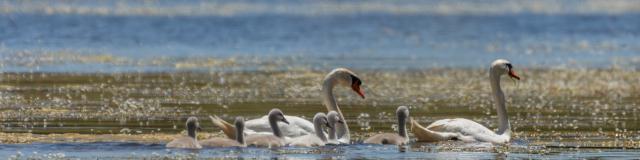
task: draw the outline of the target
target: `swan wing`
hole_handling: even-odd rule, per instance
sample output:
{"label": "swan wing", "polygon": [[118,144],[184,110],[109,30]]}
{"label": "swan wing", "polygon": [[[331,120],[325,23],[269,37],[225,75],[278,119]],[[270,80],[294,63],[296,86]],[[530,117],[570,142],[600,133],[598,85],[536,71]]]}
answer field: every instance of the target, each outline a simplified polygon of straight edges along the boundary
{"label": "swan wing", "polygon": [[495,134],[493,131],[478,123],[467,119],[461,118],[457,118],[453,119],[445,119],[439,120],[434,122],[428,126],[426,128],[432,131],[443,132],[459,133],[465,136],[483,134],[481,135],[491,134]]}
{"label": "swan wing", "polygon": [[476,122],[467,119],[459,118],[453,119],[447,119],[439,120],[426,127],[427,129],[436,132],[453,133],[460,134],[457,138],[463,141],[473,142],[474,141],[481,142],[504,143],[509,141],[510,137],[496,134],[495,132],[480,124]]}
{"label": "swan wing", "polygon": [[[278,127],[280,128],[282,132],[285,137],[297,137],[311,134],[315,134],[312,122],[300,117],[292,116],[285,116],[285,117],[290,124],[278,123]],[[267,115],[260,118],[247,121],[245,123],[246,130],[245,133],[250,134],[254,134],[269,133],[273,132],[269,124]]]}
{"label": "swan wing", "polygon": [[419,142],[433,142],[451,140],[451,139],[459,137],[459,134],[455,133],[444,132],[440,132],[432,131],[421,125],[416,121],[412,118],[410,119],[411,127],[411,131]]}

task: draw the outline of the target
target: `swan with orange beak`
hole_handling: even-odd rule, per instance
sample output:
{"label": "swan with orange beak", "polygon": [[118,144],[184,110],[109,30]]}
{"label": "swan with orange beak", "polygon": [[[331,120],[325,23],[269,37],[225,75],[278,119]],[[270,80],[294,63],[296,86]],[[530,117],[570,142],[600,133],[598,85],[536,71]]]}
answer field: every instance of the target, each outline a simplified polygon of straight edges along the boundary
{"label": "swan with orange beak", "polygon": [[[362,88],[362,80],[353,72],[345,68],[336,68],[327,74],[323,80],[322,85],[322,90],[321,94],[323,103],[328,111],[334,111],[338,112],[340,119],[345,119],[338,105],[333,93],[334,86],[340,86],[349,87],[358,95],[362,98],[365,99],[365,94]],[[315,135],[315,132],[313,123],[303,118],[295,116],[284,116],[291,123],[288,125],[278,124],[278,128],[282,130],[283,135],[285,139],[308,135]],[[244,122],[246,127],[245,134],[265,133],[267,134],[271,132],[271,128],[269,125],[267,116],[263,116],[262,118],[255,119]],[[210,116],[214,124],[222,129],[225,134],[230,138],[235,139],[235,129],[233,125],[215,116]],[[350,143],[350,139],[349,130],[347,124],[344,123],[335,125],[337,140],[341,143]]]}
{"label": "swan with orange beak", "polygon": [[502,59],[497,59],[491,65],[489,75],[490,85],[493,93],[494,103],[497,111],[498,123],[498,128],[496,132],[474,121],[462,118],[444,119],[436,121],[425,127],[421,126],[417,121],[411,119],[411,129],[418,141],[423,142],[431,142],[451,140],[460,140],[466,142],[489,142],[498,144],[507,143],[510,141],[512,130],[508,119],[505,101],[505,97],[500,85],[500,77],[505,74],[514,79],[519,80],[521,79],[514,70],[512,65],[509,61]]}

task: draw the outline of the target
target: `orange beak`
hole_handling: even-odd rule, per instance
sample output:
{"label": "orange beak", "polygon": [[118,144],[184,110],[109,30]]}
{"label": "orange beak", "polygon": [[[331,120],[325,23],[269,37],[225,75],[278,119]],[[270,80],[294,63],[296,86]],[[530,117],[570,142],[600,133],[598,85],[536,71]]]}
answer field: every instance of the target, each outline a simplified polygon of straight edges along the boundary
{"label": "orange beak", "polygon": [[520,80],[520,77],[514,72],[516,71],[514,71],[511,69],[510,69],[508,74],[509,76],[518,80]]}
{"label": "orange beak", "polygon": [[361,98],[365,99],[365,95],[364,92],[360,87],[360,85],[356,84],[352,84],[352,86],[351,86],[353,91],[355,91],[359,96],[360,94]]}

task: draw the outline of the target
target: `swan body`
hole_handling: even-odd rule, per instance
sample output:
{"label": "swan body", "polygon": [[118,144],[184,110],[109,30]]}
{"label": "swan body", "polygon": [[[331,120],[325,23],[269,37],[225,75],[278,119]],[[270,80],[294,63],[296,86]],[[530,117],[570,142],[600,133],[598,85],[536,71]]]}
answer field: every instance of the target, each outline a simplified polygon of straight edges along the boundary
{"label": "swan body", "polygon": [[[335,111],[339,114],[340,118],[344,120],[344,117],[337,103],[333,94],[333,88],[338,85],[349,87],[361,97],[364,98],[364,92],[361,88],[362,82],[354,72],[344,68],[338,68],[333,70],[325,76],[322,85],[322,101],[328,111]],[[289,125],[279,124],[277,125],[283,132],[283,138],[287,139],[302,136],[315,134],[313,123],[303,118],[294,116],[285,116],[285,118],[291,122]],[[246,125],[245,133],[250,134],[270,134],[271,128],[269,124],[268,116],[264,116],[260,118],[246,121],[245,125]],[[235,138],[235,133],[232,125],[215,116],[210,116],[211,119],[216,126],[220,127],[225,134],[230,138]],[[336,141],[343,143],[350,143],[349,129],[346,123],[336,125]]]}
{"label": "swan body", "polygon": [[327,142],[327,138],[324,133],[322,126],[325,125],[330,128],[332,128],[331,124],[328,123],[327,116],[323,113],[317,113],[314,117],[313,121],[315,130],[315,135],[306,135],[298,137],[293,138],[288,141],[288,145],[290,146],[303,147],[309,147],[324,146]]}
{"label": "swan body", "polygon": [[521,78],[516,75],[510,62],[503,59],[498,59],[491,64],[490,73],[490,79],[498,116],[499,126],[498,130],[495,132],[476,122],[464,118],[446,119],[436,121],[426,127],[421,126],[418,122],[412,119],[411,122],[411,129],[418,141],[426,142],[430,142],[450,140],[459,140],[467,142],[481,142],[502,143],[506,143],[510,141],[511,133],[511,127],[508,120],[505,104],[505,98],[501,88],[500,87],[500,77],[505,74],[512,78],[519,80]]}
{"label": "swan body", "polygon": [[196,117],[189,117],[187,120],[186,125],[188,136],[185,136],[179,137],[166,144],[167,149],[168,148],[176,148],[195,149],[199,149],[203,147],[198,143],[198,142],[196,138],[196,129],[200,129],[200,127],[198,121]]}
{"label": "swan body", "polygon": [[[294,116],[286,116],[285,114],[285,118],[289,121],[289,125],[280,123],[278,126],[281,130],[283,132],[283,136],[288,138],[291,137],[297,137],[307,135],[313,135],[314,132],[313,123],[307,120],[300,117]],[[247,130],[246,128],[245,134],[271,134],[271,127],[264,124],[268,124],[268,116],[264,116],[257,119],[250,120],[245,123]]]}
{"label": "swan body", "polygon": [[193,149],[199,149],[203,147],[194,139],[195,138],[184,136],[180,137],[179,137],[166,144],[166,147],[169,148],[176,148]]}
{"label": "swan body", "polygon": [[406,144],[408,141],[408,139],[399,135],[395,133],[381,133],[370,137],[364,141],[363,142],[363,143],[368,144],[385,144],[402,145]]}
{"label": "swan body", "polygon": [[237,117],[234,123],[235,125],[236,131],[236,135],[238,135],[235,140],[227,138],[223,138],[219,137],[203,140],[199,142],[201,146],[206,147],[244,147],[245,145],[244,134],[242,134],[244,129],[244,121],[242,117]]}
{"label": "swan body", "polygon": [[430,142],[437,141],[456,140],[460,140],[466,142],[483,142],[504,143],[508,142],[510,138],[508,134],[497,134],[493,131],[478,123],[474,121],[462,118],[455,118],[453,119],[444,119],[436,121],[426,127],[423,127],[416,122],[412,120],[412,122],[415,126],[411,130],[423,130],[425,129],[436,133],[430,133],[433,134],[440,134],[435,137],[430,138],[426,138],[425,136],[417,136],[422,134],[413,133],[417,135],[415,136],[424,138],[419,138],[419,141],[426,141]]}
{"label": "swan body", "polygon": [[396,112],[396,113],[398,120],[398,133],[385,133],[377,134],[363,141],[363,143],[368,144],[385,144],[402,145],[407,144],[409,140],[408,135],[406,131],[406,124],[405,124],[407,117],[408,119],[409,113],[408,108],[404,106],[399,106]]}
{"label": "swan body", "polygon": [[247,146],[264,147],[270,148],[275,147],[284,147],[286,144],[285,140],[279,137],[273,136],[274,135],[258,134],[254,134],[256,135],[251,135],[247,136],[246,140]]}
{"label": "swan body", "polygon": [[234,140],[226,138],[216,137],[215,138],[211,138],[206,140],[199,141],[200,145],[204,147],[243,147],[244,145]]}
{"label": "swan body", "polygon": [[273,134],[251,134],[246,137],[246,141],[247,146],[266,147],[281,147],[285,146],[285,140],[282,133],[277,124],[277,122],[283,122],[289,124],[283,113],[278,109],[273,109],[268,113],[269,124],[271,127]]}
{"label": "swan body", "polygon": [[314,147],[325,146],[326,142],[327,141],[324,141],[315,135],[304,135],[306,136],[302,136],[290,139],[288,143],[288,146],[303,147]]}

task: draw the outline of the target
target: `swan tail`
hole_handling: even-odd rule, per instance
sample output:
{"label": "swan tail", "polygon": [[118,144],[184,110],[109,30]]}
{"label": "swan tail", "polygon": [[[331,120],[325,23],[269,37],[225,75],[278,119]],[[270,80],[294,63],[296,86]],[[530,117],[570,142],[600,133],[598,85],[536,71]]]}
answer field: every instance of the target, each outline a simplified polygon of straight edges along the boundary
{"label": "swan tail", "polygon": [[417,139],[418,142],[434,142],[448,140],[447,138],[442,136],[439,134],[429,130],[421,125],[415,120],[412,118],[410,118],[411,126],[411,130],[414,135]]}
{"label": "swan tail", "polygon": [[232,139],[236,139],[235,131],[236,129],[234,128],[236,127],[231,124],[216,116],[217,115],[212,116],[210,115],[209,117],[212,121],[214,125],[222,129],[223,133],[229,138]]}

